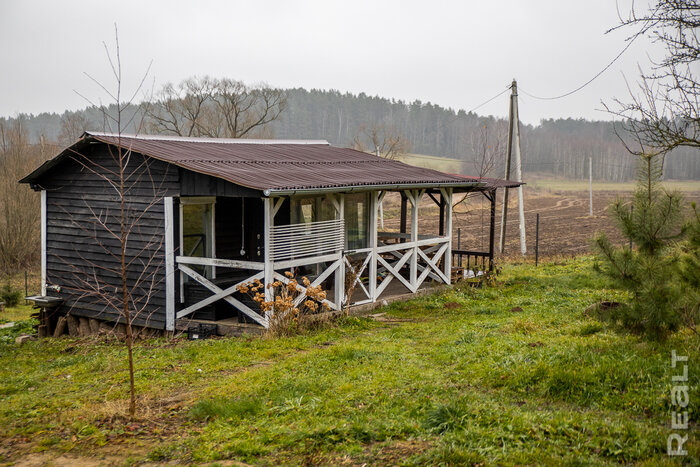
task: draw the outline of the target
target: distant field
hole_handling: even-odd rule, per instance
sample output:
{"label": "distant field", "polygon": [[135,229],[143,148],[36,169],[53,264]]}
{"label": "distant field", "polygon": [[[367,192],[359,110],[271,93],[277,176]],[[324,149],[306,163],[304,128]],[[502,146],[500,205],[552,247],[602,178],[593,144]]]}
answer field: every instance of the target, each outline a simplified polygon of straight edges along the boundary
{"label": "distant field", "polygon": [[[470,166],[463,161],[451,158],[420,154],[409,154],[399,157],[399,160],[410,165],[438,170],[451,173],[463,173],[466,169],[468,173]],[[560,191],[588,191],[588,180],[570,180],[544,175],[535,175],[526,173],[524,179],[528,186],[537,189]],[[634,182],[607,182],[594,180],[593,187],[595,191],[632,191],[634,187]],[[700,192],[700,181],[684,181],[675,180],[664,182],[667,187],[684,192]],[[501,173],[494,176],[501,177]]]}
{"label": "distant field", "polygon": [[407,154],[397,159],[407,164],[441,171],[451,173],[461,173],[465,165],[463,161],[446,157],[418,154]]}
{"label": "distant field", "polygon": [[[558,191],[587,191],[589,187],[588,181],[578,180],[552,179],[543,178],[529,181],[526,174],[525,181],[531,188]],[[594,191],[632,191],[635,185],[633,181],[625,182],[599,182],[593,181],[593,187]],[[684,181],[672,180],[663,183],[666,187],[684,192],[696,192],[700,191],[700,181]]]}

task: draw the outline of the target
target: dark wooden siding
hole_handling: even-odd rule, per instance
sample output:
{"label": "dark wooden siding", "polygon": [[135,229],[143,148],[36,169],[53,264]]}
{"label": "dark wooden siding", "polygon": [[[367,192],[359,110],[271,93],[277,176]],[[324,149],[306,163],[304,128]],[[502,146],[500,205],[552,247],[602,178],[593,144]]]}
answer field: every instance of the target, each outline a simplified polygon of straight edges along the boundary
{"label": "dark wooden siding", "polygon": [[183,169],[180,169],[181,191],[181,196],[214,196],[237,197],[254,197],[259,198],[263,195],[261,191],[248,188],[231,183],[225,180],[198,173]]}
{"label": "dark wooden siding", "polygon": [[[90,146],[83,151],[83,157],[78,155],[55,168],[39,182],[47,191],[47,282],[61,287],[60,296],[66,300],[64,309],[77,316],[91,317],[109,321],[121,321],[119,301],[121,297],[120,248],[120,194],[103,176],[115,181],[117,176],[108,174],[117,170],[116,149],[101,144]],[[131,296],[131,310],[138,310],[133,320],[135,325],[165,328],[164,208],[163,196],[179,196],[179,171],[177,167],[133,153],[129,160],[125,193],[126,209],[126,224],[130,229],[126,253],[128,284]]]}

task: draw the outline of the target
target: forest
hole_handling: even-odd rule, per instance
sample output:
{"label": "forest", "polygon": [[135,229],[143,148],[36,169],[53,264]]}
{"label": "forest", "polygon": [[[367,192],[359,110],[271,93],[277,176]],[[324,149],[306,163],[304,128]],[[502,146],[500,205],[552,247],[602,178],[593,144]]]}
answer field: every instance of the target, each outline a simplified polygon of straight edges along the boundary
{"label": "forest", "polygon": [[[342,93],[337,90],[285,89],[286,106],[279,116],[268,124],[258,136],[295,139],[325,139],[335,146],[352,146],[364,129],[381,127],[405,140],[408,152],[447,157],[463,161],[463,174],[483,175],[483,152],[496,153],[487,171],[489,176],[500,176],[508,122],[502,118],[480,115],[420,101],[408,102],[363,94]],[[618,136],[625,133],[612,121],[590,121],[582,119],[546,119],[535,126],[521,124],[522,137],[523,169],[526,174],[540,174],[572,179],[588,178],[588,157],[593,158],[593,179],[600,181],[626,181],[634,178],[636,159],[628,153]],[[11,118],[0,118],[0,125],[8,128],[20,123],[31,143],[68,145],[85,129],[104,130],[102,109],[91,107],[74,112],[44,113],[36,115],[21,114]],[[666,157],[664,175],[666,179],[700,179],[700,161],[690,148],[677,148]],[[132,112],[141,113],[143,108],[134,108]],[[133,125],[126,132],[135,131]]]}

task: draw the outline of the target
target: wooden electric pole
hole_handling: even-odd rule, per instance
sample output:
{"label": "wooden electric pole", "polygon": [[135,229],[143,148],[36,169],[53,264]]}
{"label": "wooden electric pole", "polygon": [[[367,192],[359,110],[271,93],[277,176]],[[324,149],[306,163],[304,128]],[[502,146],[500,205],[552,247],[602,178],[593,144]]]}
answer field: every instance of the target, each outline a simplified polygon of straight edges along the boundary
{"label": "wooden electric pole", "polygon": [[[522,182],[522,163],[520,139],[520,132],[518,111],[517,84],[514,79],[511,86],[512,93],[511,93],[509,113],[509,123],[506,160],[505,179],[509,180],[511,173],[511,161],[513,153],[515,151],[516,165],[516,181]],[[518,186],[519,208],[519,222],[521,254],[524,256],[527,252],[526,243],[524,211],[523,192],[522,186]],[[500,233],[499,249],[500,253],[504,252],[506,234],[508,201],[509,190],[506,186],[504,192],[502,210],[502,215]],[[512,143],[515,137],[515,144]]]}
{"label": "wooden electric pole", "polygon": [[593,198],[592,191],[593,193],[592,186],[592,157],[589,157],[589,217],[593,217]]}

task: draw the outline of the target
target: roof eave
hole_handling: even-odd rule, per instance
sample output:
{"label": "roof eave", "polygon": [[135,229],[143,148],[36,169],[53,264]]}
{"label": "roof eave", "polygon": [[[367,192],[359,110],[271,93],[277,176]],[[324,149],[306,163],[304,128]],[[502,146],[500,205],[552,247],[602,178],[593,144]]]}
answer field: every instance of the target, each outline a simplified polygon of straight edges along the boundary
{"label": "roof eave", "polygon": [[325,187],[302,189],[303,188],[291,189],[267,189],[263,190],[263,195],[267,197],[275,197],[299,195],[310,195],[328,193],[354,193],[359,192],[374,191],[382,189],[396,191],[396,190],[419,189],[442,188],[477,188],[486,185],[481,182],[427,182],[425,183],[408,183],[386,184],[358,185]]}

